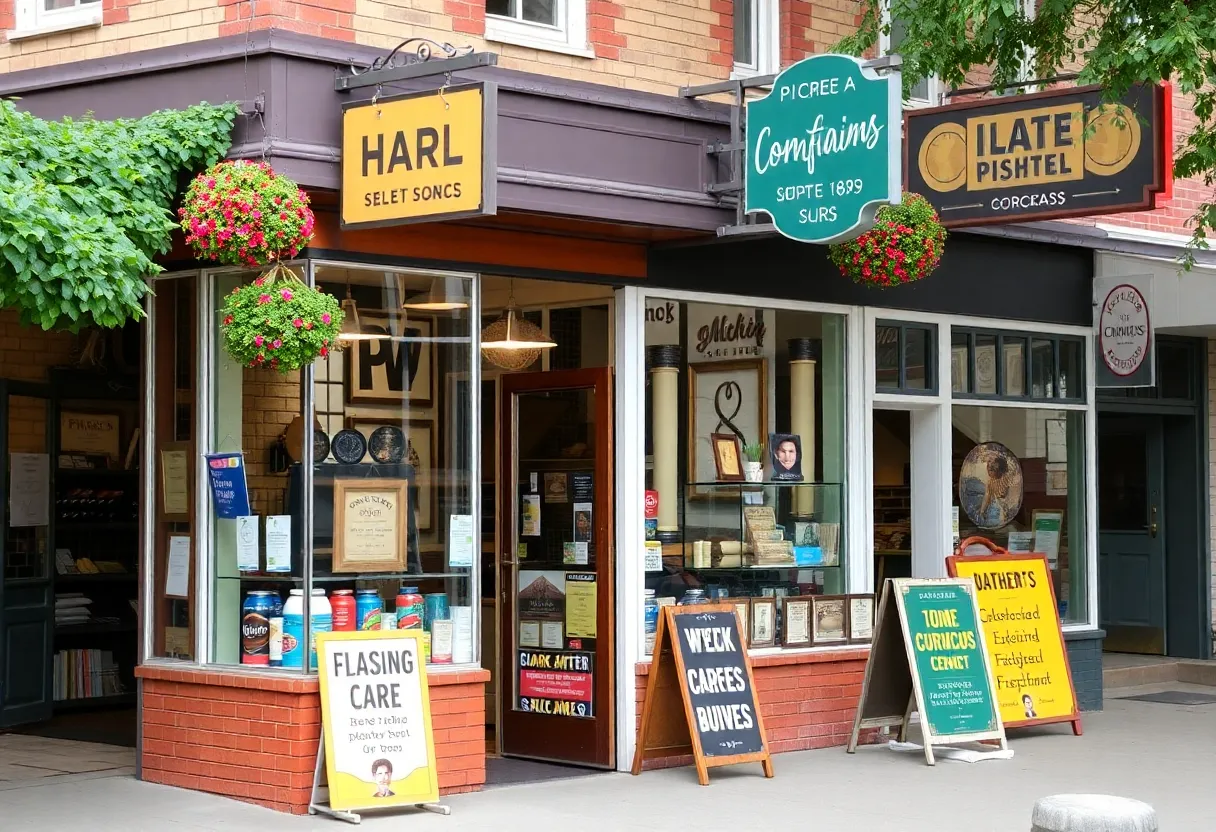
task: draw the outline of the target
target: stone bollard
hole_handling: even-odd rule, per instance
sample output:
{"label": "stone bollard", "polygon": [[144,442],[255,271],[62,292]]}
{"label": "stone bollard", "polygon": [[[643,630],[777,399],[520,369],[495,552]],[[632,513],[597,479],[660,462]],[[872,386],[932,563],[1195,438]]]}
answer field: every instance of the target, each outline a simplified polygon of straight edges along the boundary
{"label": "stone bollard", "polygon": [[1159,832],[1155,811],[1148,804],[1128,798],[1091,794],[1066,794],[1046,797],[1036,801],[1032,816],[1032,832]]}

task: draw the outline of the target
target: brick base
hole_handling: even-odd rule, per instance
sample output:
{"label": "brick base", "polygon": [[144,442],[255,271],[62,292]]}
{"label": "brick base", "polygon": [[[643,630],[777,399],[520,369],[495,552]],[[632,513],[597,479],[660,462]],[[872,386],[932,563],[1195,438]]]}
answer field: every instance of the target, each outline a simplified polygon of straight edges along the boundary
{"label": "brick base", "polygon": [[[168,665],[144,665],[135,671],[141,681],[142,713],[141,777],[147,781],[219,794],[295,814],[307,813],[321,726],[318,680],[281,674],[179,668]],[[485,781],[484,686],[490,674],[480,671],[431,674],[428,678],[440,791],[445,794],[478,790]]]}
{"label": "brick base", "polygon": [[[847,745],[860,695],[869,648],[757,656],[752,659],[753,671],[770,752],[777,753]],[[636,697],[639,729],[651,663],[641,663],[636,666]],[[645,770],[692,764],[692,756],[654,758],[644,764]],[[862,742],[875,742],[876,732],[868,731],[862,734]]]}
{"label": "brick base", "polygon": [[1103,681],[1102,646],[1105,633],[1101,631],[1086,631],[1065,633],[1065,641],[1073,684],[1080,711],[1100,711],[1103,707]]}

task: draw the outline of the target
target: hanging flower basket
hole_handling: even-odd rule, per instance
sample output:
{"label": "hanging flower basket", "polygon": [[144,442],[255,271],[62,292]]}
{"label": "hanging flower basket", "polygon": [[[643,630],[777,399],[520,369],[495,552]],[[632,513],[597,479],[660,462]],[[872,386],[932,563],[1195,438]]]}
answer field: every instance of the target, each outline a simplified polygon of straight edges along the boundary
{"label": "hanging flower basket", "polygon": [[200,257],[225,264],[253,267],[265,265],[296,256],[312,238],[315,221],[308,197],[291,179],[277,174],[266,162],[222,161],[195,177],[188,189],[182,206],[179,210],[180,225],[186,235],[186,241]]}
{"label": "hanging flower basket", "polygon": [[335,349],[343,317],[338,301],[331,295],[307,286],[288,267],[276,263],[271,269],[251,283],[236,288],[225,299],[222,312],[221,329],[226,349],[233,358],[251,368],[266,367],[286,373],[302,368]]}
{"label": "hanging flower basket", "polygon": [[905,193],[900,206],[884,206],[878,210],[874,228],[853,240],[829,246],[829,257],[844,276],[852,278],[855,282],[883,288],[891,287],[923,279],[936,268],[943,252],[947,233],[930,203],[920,194]]}

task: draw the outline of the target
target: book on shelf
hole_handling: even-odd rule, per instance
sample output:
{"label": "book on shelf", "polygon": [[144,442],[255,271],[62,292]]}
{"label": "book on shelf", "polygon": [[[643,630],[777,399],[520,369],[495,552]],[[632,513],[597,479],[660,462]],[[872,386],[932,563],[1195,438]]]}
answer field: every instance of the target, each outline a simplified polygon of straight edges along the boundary
{"label": "book on shelf", "polygon": [[53,693],[55,701],[87,699],[120,695],[125,692],[112,651],[95,649],[72,649],[59,651],[54,655],[53,678]]}

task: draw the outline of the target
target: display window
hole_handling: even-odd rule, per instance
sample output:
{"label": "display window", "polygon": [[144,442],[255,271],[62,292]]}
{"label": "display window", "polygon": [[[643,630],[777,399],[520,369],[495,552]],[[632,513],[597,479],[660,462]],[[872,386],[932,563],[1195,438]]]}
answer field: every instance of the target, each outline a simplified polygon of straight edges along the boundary
{"label": "display window", "polygon": [[824,605],[823,621],[817,622],[807,597],[846,594],[848,550],[844,528],[845,458],[845,316],[839,314],[651,298],[646,300],[646,481],[645,652],[651,652],[654,622],[660,606],[727,600],[738,607],[749,647],[805,647],[833,641],[824,634],[848,628],[842,612],[849,604]]}

